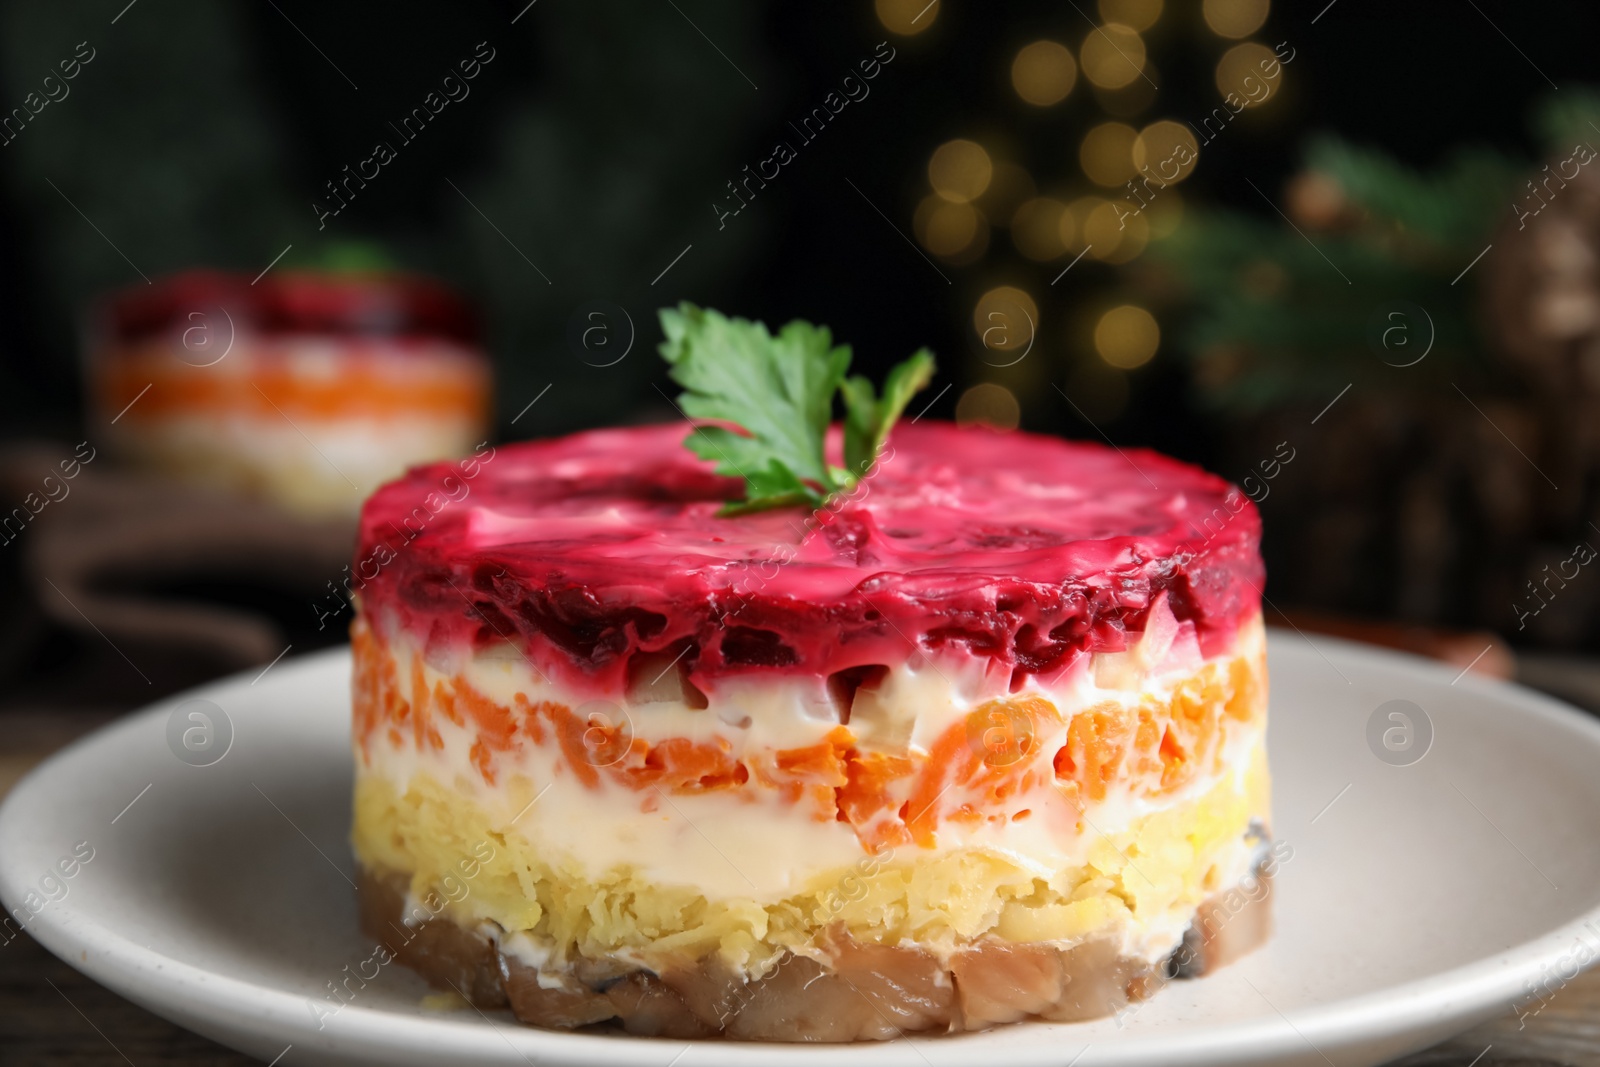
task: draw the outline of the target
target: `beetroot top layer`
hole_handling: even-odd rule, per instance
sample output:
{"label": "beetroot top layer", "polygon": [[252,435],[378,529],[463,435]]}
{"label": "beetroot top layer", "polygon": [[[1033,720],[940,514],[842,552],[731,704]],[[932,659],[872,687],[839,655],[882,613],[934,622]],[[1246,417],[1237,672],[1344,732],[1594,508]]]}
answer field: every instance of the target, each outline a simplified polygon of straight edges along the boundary
{"label": "beetroot top layer", "polygon": [[589,691],[615,694],[627,686],[629,661],[657,663],[680,652],[690,680],[703,689],[731,674],[755,671],[822,674],[904,662],[918,652],[965,651],[1012,669],[1014,688],[1026,675],[1056,673],[1084,652],[1121,650],[1162,593],[1179,623],[1191,622],[1204,654],[1225,652],[1241,622],[1258,613],[1263,570],[1258,551],[1260,524],[1255,505],[1225,480],[1153,452],[926,422],[897,428],[874,473],[843,502],[815,514],[796,508],[729,518],[714,513],[742,487],[684,449],[685,423],[604,430],[483,450],[473,460],[420,467],[379,489],[365,504],[352,578],[364,612],[428,645],[513,643],[544,673]]}

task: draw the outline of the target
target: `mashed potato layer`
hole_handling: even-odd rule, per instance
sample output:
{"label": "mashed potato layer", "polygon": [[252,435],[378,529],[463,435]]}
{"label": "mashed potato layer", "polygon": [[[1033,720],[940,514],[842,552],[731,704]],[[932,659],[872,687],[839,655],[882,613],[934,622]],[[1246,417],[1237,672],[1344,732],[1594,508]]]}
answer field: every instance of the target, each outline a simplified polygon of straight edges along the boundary
{"label": "mashed potato layer", "polygon": [[1259,746],[1242,766],[1195,800],[1144,816],[1124,830],[1095,838],[1085,863],[1042,876],[1001,854],[973,849],[921,857],[915,848],[892,849],[816,875],[805,889],[773,902],[744,897],[710,901],[694,887],[661,884],[622,864],[595,878],[584,861],[551,853],[430,774],[416,773],[403,791],[382,775],[362,774],[356,788],[355,846],[360,860],[374,871],[409,873],[416,914],[445,914],[470,929],[492,922],[503,946],[543,969],[564,967],[577,958],[621,957],[650,967],[719,953],[732,965],[761,974],[785,948],[805,955],[825,930],[839,923],[858,941],[896,945],[911,942],[943,954],[979,938],[1072,943],[1108,937],[1120,942],[1128,955],[1157,959],[1174,949],[1202,900],[1243,880],[1262,849],[1250,826],[1267,809],[1264,749]]}

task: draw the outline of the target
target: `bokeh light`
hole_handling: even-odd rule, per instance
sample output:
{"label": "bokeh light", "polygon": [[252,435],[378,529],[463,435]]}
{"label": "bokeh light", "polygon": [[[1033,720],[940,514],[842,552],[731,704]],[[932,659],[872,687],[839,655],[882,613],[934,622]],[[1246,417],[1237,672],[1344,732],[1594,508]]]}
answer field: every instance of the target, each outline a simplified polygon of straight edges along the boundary
{"label": "bokeh light", "polygon": [[875,10],[880,22],[890,31],[901,36],[911,36],[927,30],[936,21],[941,5],[939,0],[888,0],[875,0]]}
{"label": "bokeh light", "polygon": [[1075,255],[1083,251],[1092,239],[1087,236],[1088,221],[1094,214],[1108,203],[1104,198],[1096,196],[1087,196],[1072,201],[1064,212],[1059,228],[1059,232],[1063,245],[1068,252]]}
{"label": "bokeh light", "polygon": [[1137,78],[1119,89],[1110,89],[1094,86],[1093,90],[1096,101],[1104,112],[1112,117],[1129,118],[1142,114],[1155,102],[1157,95],[1156,85],[1158,74],[1153,64],[1147,61],[1145,65],[1145,77]]}
{"label": "bokeh light", "polygon": [[1061,201],[1047,197],[1038,197],[1026,201],[1019,206],[1012,219],[1011,230],[1013,244],[1022,255],[1032,260],[1043,262],[1059,257],[1065,250],[1060,231],[1061,220],[1066,206]]}
{"label": "bokeh light", "polygon": [[986,238],[986,223],[982,216],[971,204],[951,202],[937,195],[929,195],[922,200],[914,217],[913,227],[920,242],[929,252],[944,258],[960,257],[978,242],[981,234]]}
{"label": "bokeh light", "polygon": [[[1232,94],[1246,107],[1257,106],[1277,96],[1281,88],[1283,76],[1282,65],[1272,50],[1259,42],[1249,41],[1231,47],[1218,61],[1215,80],[1218,90],[1225,98]],[[1274,72],[1275,77],[1268,77],[1267,70]]]}
{"label": "bokeh light", "polygon": [[1049,40],[1040,40],[1024,46],[1014,58],[1011,69],[1012,83],[1020,98],[1030,104],[1044,108],[1058,103],[1070,94],[1077,78],[1077,64],[1069,50],[1062,44]]}
{"label": "bokeh light", "polygon": [[1317,171],[1306,171],[1291,178],[1285,186],[1284,200],[1287,213],[1298,223],[1314,230],[1332,229],[1345,219],[1351,207],[1347,195],[1341,184],[1331,176]]}
{"label": "bokeh light", "polygon": [[1140,216],[1147,222],[1150,239],[1161,239],[1174,233],[1182,222],[1184,211],[1184,204],[1181,194],[1176,190],[1169,189],[1164,191],[1144,208]]}
{"label": "bokeh light", "polygon": [[929,181],[936,193],[947,200],[956,203],[967,203],[981,195],[989,185],[993,172],[993,166],[987,151],[975,142],[963,139],[954,139],[939,146],[931,156],[928,166]]}
{"label": "bokeh light", "polygon": [[1219,36],[1231,39],[1244,38],[1257,31],[1264,23],[1270,11],[1270,0],[1204,0],[1202,11],[1205,21],[1210,29]]}
{"label": "bokeh light", "polygon": [[1063,237],[1069,251],[1075,253],[1086,250],[1089,258],[1114,263],[1124,263],[1138,256],[1148,243],[1149,227],[1136,202],[1120,197],[1108,200],[1092,196],[1075,201],[1068,207],[1077,225],[1077,232],[1069,237],[1063,227]]}
{"label": "bokeh light", "polygon": [[1085,75],[1093,84],[1109,89],[1118,89],[1141,77],[1146,61],[1145,45],[1139,34],[1129,27],[1118,23],[1109,23],[1090,32],[1080,46],[1079,59]]}
{"label": "bokeh light", "polygon": [[955,411],[956,421],[960,426],[984,425],[1003,431],[1015,430],[1020,422],[1020,406],[1015,396],[1003,386],[992,383],[981,383],[966,390],[958,400]]}
{"label": "bokeh light", "polygon": [[1074,205],[1067,205],[1058,220],[1058,238],[1064,251],[1069,252],[1075,255],[1083,249],[1079,238],[1081,218],[1074,213]]}
{"label": "bokeh light", "polygon": [[998,366],[1009,365],[1020,360],[1031,350],[1038,332],[1039,314],[1035,299],[1024,290],[1013,286],[1003,285],[991,289],[982,295],[974,307],[973,318],[974,329],[985,348],[996,354],[990,362]]}
{"label": "bokeh light", "polygon": [[1142,366],[1151,360],[1159,347],[1160,331],[1155,319],[1146,309],[1133,305],[1123,305],[1110,309],[1101,316],[1094,329],[1094,346],[1101,359],[1110,366],[1126,370]]}
{"label": "bokeh light", "polygon": [[1023,167],[1009,161],[997,160],[993,162],[991,178],[988,186],[977,202],[980,207],[990,218],[1005,219],[1013,217],[1023,203],[1036,196],[1037,190],[1032,175]]}
{"label": "bokeh light", "polygon": [[1121,186],[1135,174],[1133,147],[1138,134],[1131,126],[1118,122],[1107,122],[1093,127],[1085,136],[1079,151],[1080,164],[1086,176],[1099,185],[1110,187]]}
{"label": "bokeh light", "polygon": [[1091,253],[1092,257],[1114,264],[1121,264],[1129,262],[1141,254],[1148,244],[1150,236],[1149,208],[1134,215],[1128,212],[1137,205],[1124,201],[1108,205],[1118,228],[1118,239],[1113,247],[1103,254]]}
{"label": "bokeh light", "polygon": [[1131,148],[1132,161],[1139,173],[1150,178],[1153,184],[1180,182],[1191,174],[1198,160],[1199,148],[1197,140],[1188,126],[1179,122],[1163,119],[1149,124],[1139,132]]}
{"label": "bokeh light", "polygon": [[1148,29],[1158,21],[1163,11],[1163,0],[1099,0],[1099,11],[1103,21],[1123,24],[1136,31],[1142,32]]}

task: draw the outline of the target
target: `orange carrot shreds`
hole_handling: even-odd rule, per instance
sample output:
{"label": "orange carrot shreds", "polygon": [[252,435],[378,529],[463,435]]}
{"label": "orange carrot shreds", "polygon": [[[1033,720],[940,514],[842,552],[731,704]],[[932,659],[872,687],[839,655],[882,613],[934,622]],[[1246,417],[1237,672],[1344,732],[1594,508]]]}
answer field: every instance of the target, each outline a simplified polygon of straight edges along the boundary
{"label": "orange carrot shreds", "polygon": [[733,758],[727,741],[718,737],[711,742],[699,743],[683,738],[672,738],[649,747],[641,763],[611,768],[621,780],[637,788],[656,786],[677,793],[696,793],[741,786],[749,780],[749,770],[743,763]]}
{"label": "orange carrot shreds", "polygon": [[988,807],[995,808],[1014,787],[1014,780],[1026,772],[1029,763],[1039,755],[1038,735],[1053,730],[1061,720],[1053,704],[1037,696],[989,701],[970,712],[963,721],[951,725],[935,741],[912,788],[905,824],[912,839],[922,847],[934,847],[940,816],[939,802],[955,785],[981,784]]}
{"label": "orange carrot shreds", "polygon": [[453,724],[460,727],[465,727],[466,721],[464,716],[458,705],[454,688],[448,681],[435,682],[432,694],[432,704]]}
{"label": "orange carrot shreds", "polygon": [[493,754],[483,738],[479,737],[472,744],[469,755],[472,762],[486,783],[491,786],[496,784],[496,775],[493,763]]}
{"label": "orange carrot shreds", "polygon": [[1225,710],[1234,693],[1232,663],[1226,668],[1207,671],[1204,675],[1186,682],[1174,697],[1173,725],[1176,739],[1187,750],[1196,771],[1209,765],[1220,769],[1223,752]]}
{"label": "orange carrot shreds", "polygon": [[1179,790],[1203,772],[1223,770],[1228,721],[1251,722],[1264,712],[1264,693],[1258,665],[1242,657],[1210,667],[1179,685],[1165,706],[1148,700],[1137,708],[1125,709],[1114,703],[1101,704],[1074,715],[1067,730],[1067,743],[1055,753],[1052,761],[1059,785],[1074,783],[1088,800],[1103,800],[1110,782],[1120,777],[1137,779],[1136,787],[1151,795]]}
{"label": "orange carrot shreds", "polygon": [[1078,765],[1072,756],[1071,745],[1064,745],[1058,750],[1053,759],[1053,764],[1058,780],[1065,782],[1076,780]]}
{"label": "orange carrot shreds", "polygon": [[863,753],[853,749],[846,754],[845,783],[834,791],[837,818],[852,825],[863,845],[871,851],[910,843],[910,836],[896,810],[898,806],[892,791],[894,782],[912,775],[915,766],[909,758],[876,752]]}
{"label": "orange carrot shreds", "polygon": [[393,721],[404,721],[409,708],[400,690],[396,669],[392,661],[386,659],[380,667],[380,683],[383,694],[384,708]]}
{"label": "orange carrot shreds", "polygon": [[775,754],[774,761],[778,774],[788,778],[840,787],[846,785],[847,779],[845,768],[847,755],[854,741],[854,735],[842,725],[834,728],[823,741],[814,745],[791,749],[780,750]]}
{"label": "orange carrot shreds", "polygon": [[969,712],[965,718],[965,729],[968,746],[990,770],[1001,770],[1029,762],[1037,752],[1039,734],[1060,724],[1060,716],[1053,704],[1039,697],[1024,697],[988,701]]}
{"label": "orange carrot shreds", "polygon": [[936,805],[953,786],[969,779],[975,768],[982,764],[980,756],[969,743],[965,723],[955,723],[938,737],[913,785],[904,820],[907,829],[914,842],[923,847],[934,848],[939,815]]}
{"label": "orange carrot shreds", "polygon": [[353,733],[360,742],[365,754],[371,734],[378,727],[381,704],[379,695],[377,666],[379,657],[375,639],[364,618],[358,617],[351,627],[352,658],[353,662],[352,683],[352,715]]}
{"label": "orange carrot shreds", "polygon": [[1229,667],[1230,692],[1226,702],[1226,712],[1232,718],[1246,722],[1251,721],[1259,713],[1265,710],[1266,705],[1263,681],[1265,677],[1264,670],[1259,670],[1242,656],[1233,660]]}
{"label": "orange carrot shreds", "polygon": [[411,709],[400,687],[397,668],[376,634],[364,623],[352,626],[352,643],[355,665],[353,689],[353,726],[361,740],[364,752],[380,724],[403,725],[408,721]]}
{"label": "orange carrot shreds", "polygon": [[517,733],[517,722],[511,708],[493,701],[462,679],[457,678],[453,686],[458,708],[465,713],[475,728],[479,740],[495,751],[507,751],[513,747]]}
{"label": "orange carrot shreds", "polygon": [[431,728],[431,707],[430,696],[421,660],[413,658],[410,678],[411,712],[413,723],[413,734],[416,745],[420,749],[428,738]]}
{"label": "orange carrot shreds", "polygon": [[545,740],[545,731],[540,719],[537,708],[529,702],[525,694],[517,693],[514,697],[513,707],[524,731],[528,734],[535,745],[542,745]]}
{"label": "orange carrot shreds", "polygon": [[[1041,753],[1041,738],[1054,732],[1062,723],[1060,713],[1051,702],[1039,697],[1015,697],[985,702],[967,715],[965,730],[969,746],[979,763],[970,770],[983,787],[991,806],[1004,800],[1031,779],[1032,769]],[[984,724],[982,730],[975,729],[974,723]]]}
{"label": "orange carrot shreds", "polygon": [[845,727],[837,726],[818,744],[773,752],[770,759],[756,758],[749,763],[758,785],[775,789],[785,803],[796,805],[804,802],[818,821],[833,821],[839,818],[837,791],[848,784],[847,761],[854,742],[854,735]]}
{"label": "orange carrot shreds", "polygon": [[1157,777],[1164,769],[1161,754],[1162,739],[1167,730],[1168,715],[1165,708],[1147,698],[1136,710],[1137,721],[1128,763],[1126,769],[1127,773],[1152,778]]}
{"label": "orange carrot shreds", "polygon": [[[1108,784],[1119,776],[1129,747],[1137,732],[1137,713],[1112,702],[1106,702],[1075,714],[1068,725],[1067,742],[1063,749],[1068,755],[1067,763],[1072,767],[1072,775],[1088,799],[1098,801],[1105,799]],[[1059,767],[1063,764],[1058,752],[1055,764]]]}
{"label": "orange carrot shreds", "polygon": [[535,708],[550,721],[565,762],[584,786],[595,789],[600,782],[596,763],[585,741],[585,735],[591,728],[590,724],[577,716],[564,705],[542,700]]}
{"label": "orange carrot shreds", "polygon": [[1169,725],[1163,732],[1158,751],[1162,765],[1161,784],[1163,790],[1171,790],[1183,784],[1193,776],[1195,768],[1188,755],[1174,737],[1171,727]]}
{"label": "orange carrot shreds", "polygon": [[955,822],[973,825],[979,824],[989,817],[969,803],[962,803],[944,817],[947,822]]}
{"label": "orange carrot shreds", "polygon": [[[506,707],[458,677],[430,679],[422,660],[411,658],[404,679],[385,642],[363,617],[351,626],[353,727],[365,758],[376,741],[443,750],[442,719],[471,734],[470,760],[486,782],[495,783],[501,755],[527,745],[559,748],[555,774],[572,773],[586,788],[599,788],[603,777],[644,794],[724,791],[743,800],[773,799],[807,807],[818,820],[846,822],[869,853],[913,844],[933,846],[941,823],[1026,817],[1008,810],[1045,782],[1052,782],[1064,801],[1074,807],[1105,800],[1114,787],[1154,796],[1176,792],[1206,774],[1222,772],[1231,733],[1264,714],[1266,692],[1260,659],[1244,656],[1210,664],[1180,684],[1165,703],[1148,697],[1131,707],[1110,700],[1080,711],[1064,723],[1055,705],[1039,696],[1009,696],[983,703],[936,736],[929,752],[895,755],[858,749],[851,729],[839,724],[814,745],[735,756],[730,740],[673,738],[653,744],[635,736],[628,725],[518,693]],[[1065,736],[1054,752],[1041,747]]]}

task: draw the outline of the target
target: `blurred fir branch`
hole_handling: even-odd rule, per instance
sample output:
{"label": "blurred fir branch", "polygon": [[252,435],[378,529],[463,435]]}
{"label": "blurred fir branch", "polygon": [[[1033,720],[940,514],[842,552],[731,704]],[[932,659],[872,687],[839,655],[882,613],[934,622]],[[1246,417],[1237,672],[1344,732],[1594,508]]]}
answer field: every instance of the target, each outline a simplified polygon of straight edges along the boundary
{"label": "blurred fir branch", "polygon": [[1369,348],[1372,312],[1386,299],[1400,297],[1429,310],[1436,335],[1431,355],[1433,367],[1483,360],[1480,344],[1469,324],[1469,291],[1450,287],[1451,278],[1473,255],[1448,259],[1430,247],[1415,255],[1405,255],[1395,234],[1317,235],[1315,248],[1294,231],[1248,215],[1214,214],[1188,222],[1161,246],[1159,254],[1179,269],[1195,308],[1182,336],[1193,359],[1202,397],[1210,404],[1225,409],[1259,410],[1295,400],[1325,399],[1353,380],[1375,379],[1386,369]]}
{"label": "blurred fir branch", "polygon": [[1452,256],[1479,243],[1493,226],[1526,166],[1489,149],[1462,150],[1433,173],[1425,173],[1406,166],[1380,150],[1360,147],[1325,135],[1311,140],[1306,152],[1306,167],[1335,181],[1352,204],[1368,215],[1372,238],[1384,237],[1391,252],[1410,258],[1436,251]]}
{"label": "blurred fir branch", "polygon": [[1540,142],[1540,148],[1548,155],[1567,155],[1577,143],[1591,143],[1600,140],[1600,88],[1589,86],[1571,87],[1558,97],[1551,97],[1536,110],[1531,125]]}
{"label": "blurred fir branch", "polygon": [[[1451,284],[1508,220],[1535,163],[1488,149],[1463,149],[1432,171],[1418,170],[1381,151],[1322,135],[1305,146],[1305,171],[1292,182],[1288,206],[1299,230],[1262,215],[1230,211],[1198,212],[1152,250],[1156,261],[1174,270],[1187,298],[1186,320],[1177,333],[1191,358],[1201,399],[1214,408],[1239,413],[1260,411],[1285,403],[1322,402],[1349,383],[1378,379],[1388,369],[1373,350],[1374,331],[1383,332],[1383,309],[1399,299],[1424,309],[1435,331],[1433,349],[1407,381],[1418,388],[1444,374],[1493,374],[1494,357],[1476,327],[1479,296],[1476,284]],[[1600,142],[1600,93],[1581,89],[1540,105],[1530,122],[1542,151],[1565,156],[1576,142]],[[1315,209],[1296,206],[1296,189],[1315,200]]]}

